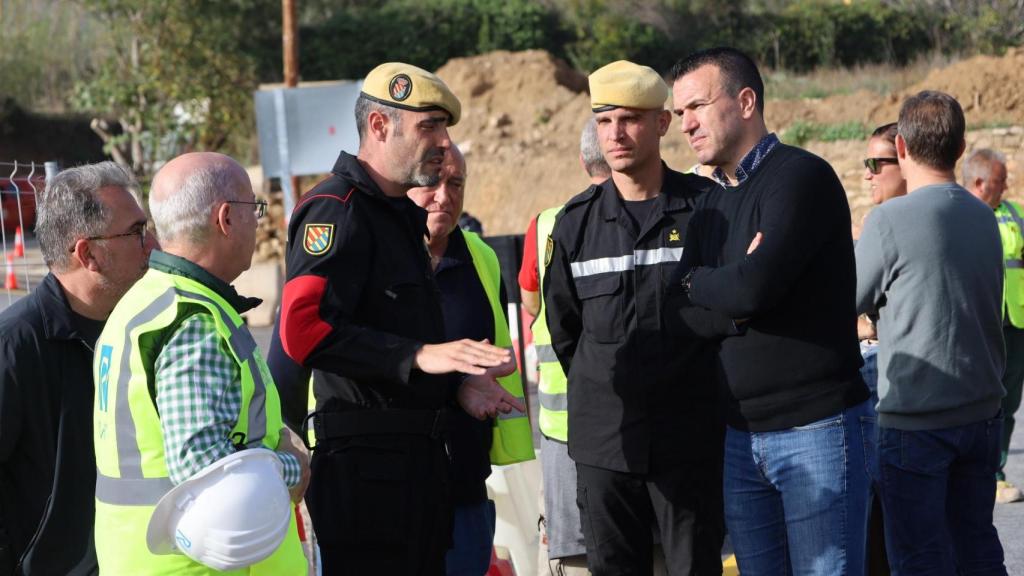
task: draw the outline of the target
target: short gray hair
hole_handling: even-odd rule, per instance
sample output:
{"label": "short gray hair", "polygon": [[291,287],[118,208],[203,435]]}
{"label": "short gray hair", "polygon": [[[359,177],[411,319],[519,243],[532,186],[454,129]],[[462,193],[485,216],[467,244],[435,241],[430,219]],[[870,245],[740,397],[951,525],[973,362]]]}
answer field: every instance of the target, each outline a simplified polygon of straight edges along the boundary
{"label": "short gray hair", "polygon": [[183,238],[194,243],[205,241],[211,233],[209,219],[211,211],[215,206],[227,201],[240,199],[239,181],[235,166],[231,164],[215,164],[192,170],[182,181],[179,189],[163,195],[150,194],[149,207],[158,238],[161,242],[173,242]]}
{"label": "short gray hair", "polygon": [[376,111],[386,116],[394,125],[397,132],[401,131],[401,116],[398,109],[394,107],[385,105],[375,101],[360,93],[355,104],[355,117],[357,130],[361,142],[366,137],[367,121],[368,117],[371,112]]}
{"label": "short gray hair", "polygon": [[591,116],[586,123],[582,131],[580,141],[580,153],[584,167],[589,176],[593,177],[606,176],[611,176],[611,170],[604,157],[599,144],[597,130],[596,117]]}
{"label": "short gray hair", "polygon": [[1006,161],[1005,155],[997,151],[986,148],[972,151],[964,160],[962,166],[962,182],[964,187],[969,188],[978,177],[983,181],[987,181],[991,174],[991,170],[993,162],[998,162],[1005,165]]}
{"label": "short gray hair", "polygon": [[66,169],[47,181],[45,189],[37,198],[37,218],[35,231],[46,264],[49,268],[59,271],[66,270],[70,262],[70,249],[78,239],[101,235],[111,221],[110,209],[100,201],[96,194],[103,188],[115,187],[127,190],[138,202],[138,185],[131,173],[114,162],[107,161]]}

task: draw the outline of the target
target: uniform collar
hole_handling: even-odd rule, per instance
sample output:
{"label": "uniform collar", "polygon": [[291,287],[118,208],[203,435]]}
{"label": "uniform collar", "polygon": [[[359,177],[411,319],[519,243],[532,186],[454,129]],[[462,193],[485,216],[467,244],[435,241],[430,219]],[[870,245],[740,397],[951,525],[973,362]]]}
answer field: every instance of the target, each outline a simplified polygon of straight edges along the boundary
{"label": "uniform collar", "polygon": [[[694,206],[693,195],[687,193],[689,188],[684,175],[668,168],[663,161],[662,166],[664,174],[662,188],[656,199],[653,210],[658,211],[664,214],[690,209]],[[599,196],[599,215],[606,221],[617,220],[624,209],[619,199],[619,194],[612,178],[610,178],[596,187],[596,192]]]}
{"label": "uniform collar", "polygon": [[426,225],[428,213],[406,197],[402,204],[397,204],[394,198],[386,196],[365,170],[356,157],[342,150],[331,172],[355,185],[356,189],[362,193],[381,202],[393,210],[407,214],[421,236],[429,236]]}
{"label": "uniform collar", "polygon": [[222,280],[216,277],[200,266],[184,258],[158,250],[153,250],[150,256],[149,267],[159,271],[188,278],[195,281],[212,290],[220,296],[240,314],[252,309],[261,304],[262,300],[258,298],[241,296],[234,288]]}

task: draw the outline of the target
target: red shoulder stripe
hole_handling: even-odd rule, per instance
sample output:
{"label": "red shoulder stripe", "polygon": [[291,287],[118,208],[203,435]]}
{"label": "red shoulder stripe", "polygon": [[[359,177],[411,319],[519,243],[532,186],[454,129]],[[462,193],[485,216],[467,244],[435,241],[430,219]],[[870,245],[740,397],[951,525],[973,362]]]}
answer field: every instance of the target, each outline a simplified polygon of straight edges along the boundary
{"label": "red shoulder stripe", "polygon": [[285,284],[283,292],[279,332],[283,348],[287,355],[300,365],[304,365],[305,360],[312,351],[332,330],[330,325],[319,317],[320,304],[326,288],[327,278],[313,275],[303,275],[292,279]]}
{"label": "red shoulder stripe", "polygon": [[293,210],[293,212],[312,199],[321,198],[326,198],[335,200],[343,203],[348,203],[353,193],[356,190],[353,186],[343,198],[340,198],[334,195],[328,194],[320,194],[309,196],[304,198],[297,204]]}

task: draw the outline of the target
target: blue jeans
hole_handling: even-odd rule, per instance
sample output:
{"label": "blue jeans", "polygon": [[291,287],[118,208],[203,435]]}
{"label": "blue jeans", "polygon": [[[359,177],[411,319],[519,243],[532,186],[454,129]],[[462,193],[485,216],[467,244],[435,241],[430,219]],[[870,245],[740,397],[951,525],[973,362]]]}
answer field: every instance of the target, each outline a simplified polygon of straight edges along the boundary
{"label": "blue jeans", "polygon": [[726,439],[724,482],[726,522],[742,576],[778,576],[791,574],[833,576],[863,575],[866,550],[866,534],[870,486],[867,461],[873,457],[873,444],[865,441],[863,430],[873,427],[869,403],[865,401],[838,414],[803,426],[773,432],[751,433],[728,428]]}
{"label": "blue jeans", "polygon": [[1002,417],[1001,413],[994,418],[963,426],[927,431],[904,431],[880,427],[878,443],[887,547],[893,574],[938,576],[949,575],[1006,575],[1003,550],[993,523],[993,511],[995,492],[995,472],[999,464]]}
{"label": "blue jeans", "polygon": [[480,576],[486,573],[490,565],[496,521],[495,506],[493,500],[486,500],[481,503],[455,507],[453,529],[452,548],[447,551],[445,560],[447,576]]}

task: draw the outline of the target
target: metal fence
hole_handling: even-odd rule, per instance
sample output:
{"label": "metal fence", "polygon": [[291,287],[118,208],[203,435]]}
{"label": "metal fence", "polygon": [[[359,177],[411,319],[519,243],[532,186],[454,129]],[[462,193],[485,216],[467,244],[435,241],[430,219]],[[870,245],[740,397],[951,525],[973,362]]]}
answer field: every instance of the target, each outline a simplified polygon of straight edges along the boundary
{"label": "metal fence", "polygon": [[33,286],[38,284],[47,271],[34,236],[37,194],[44,190],[47,179],[58,172],[57,162],[22,162],[14,161],[0,161],[0,257],[5,265],[4,284],[6,299],[0,301],[0,306],[9,305],[17,298],[31,290]]}

